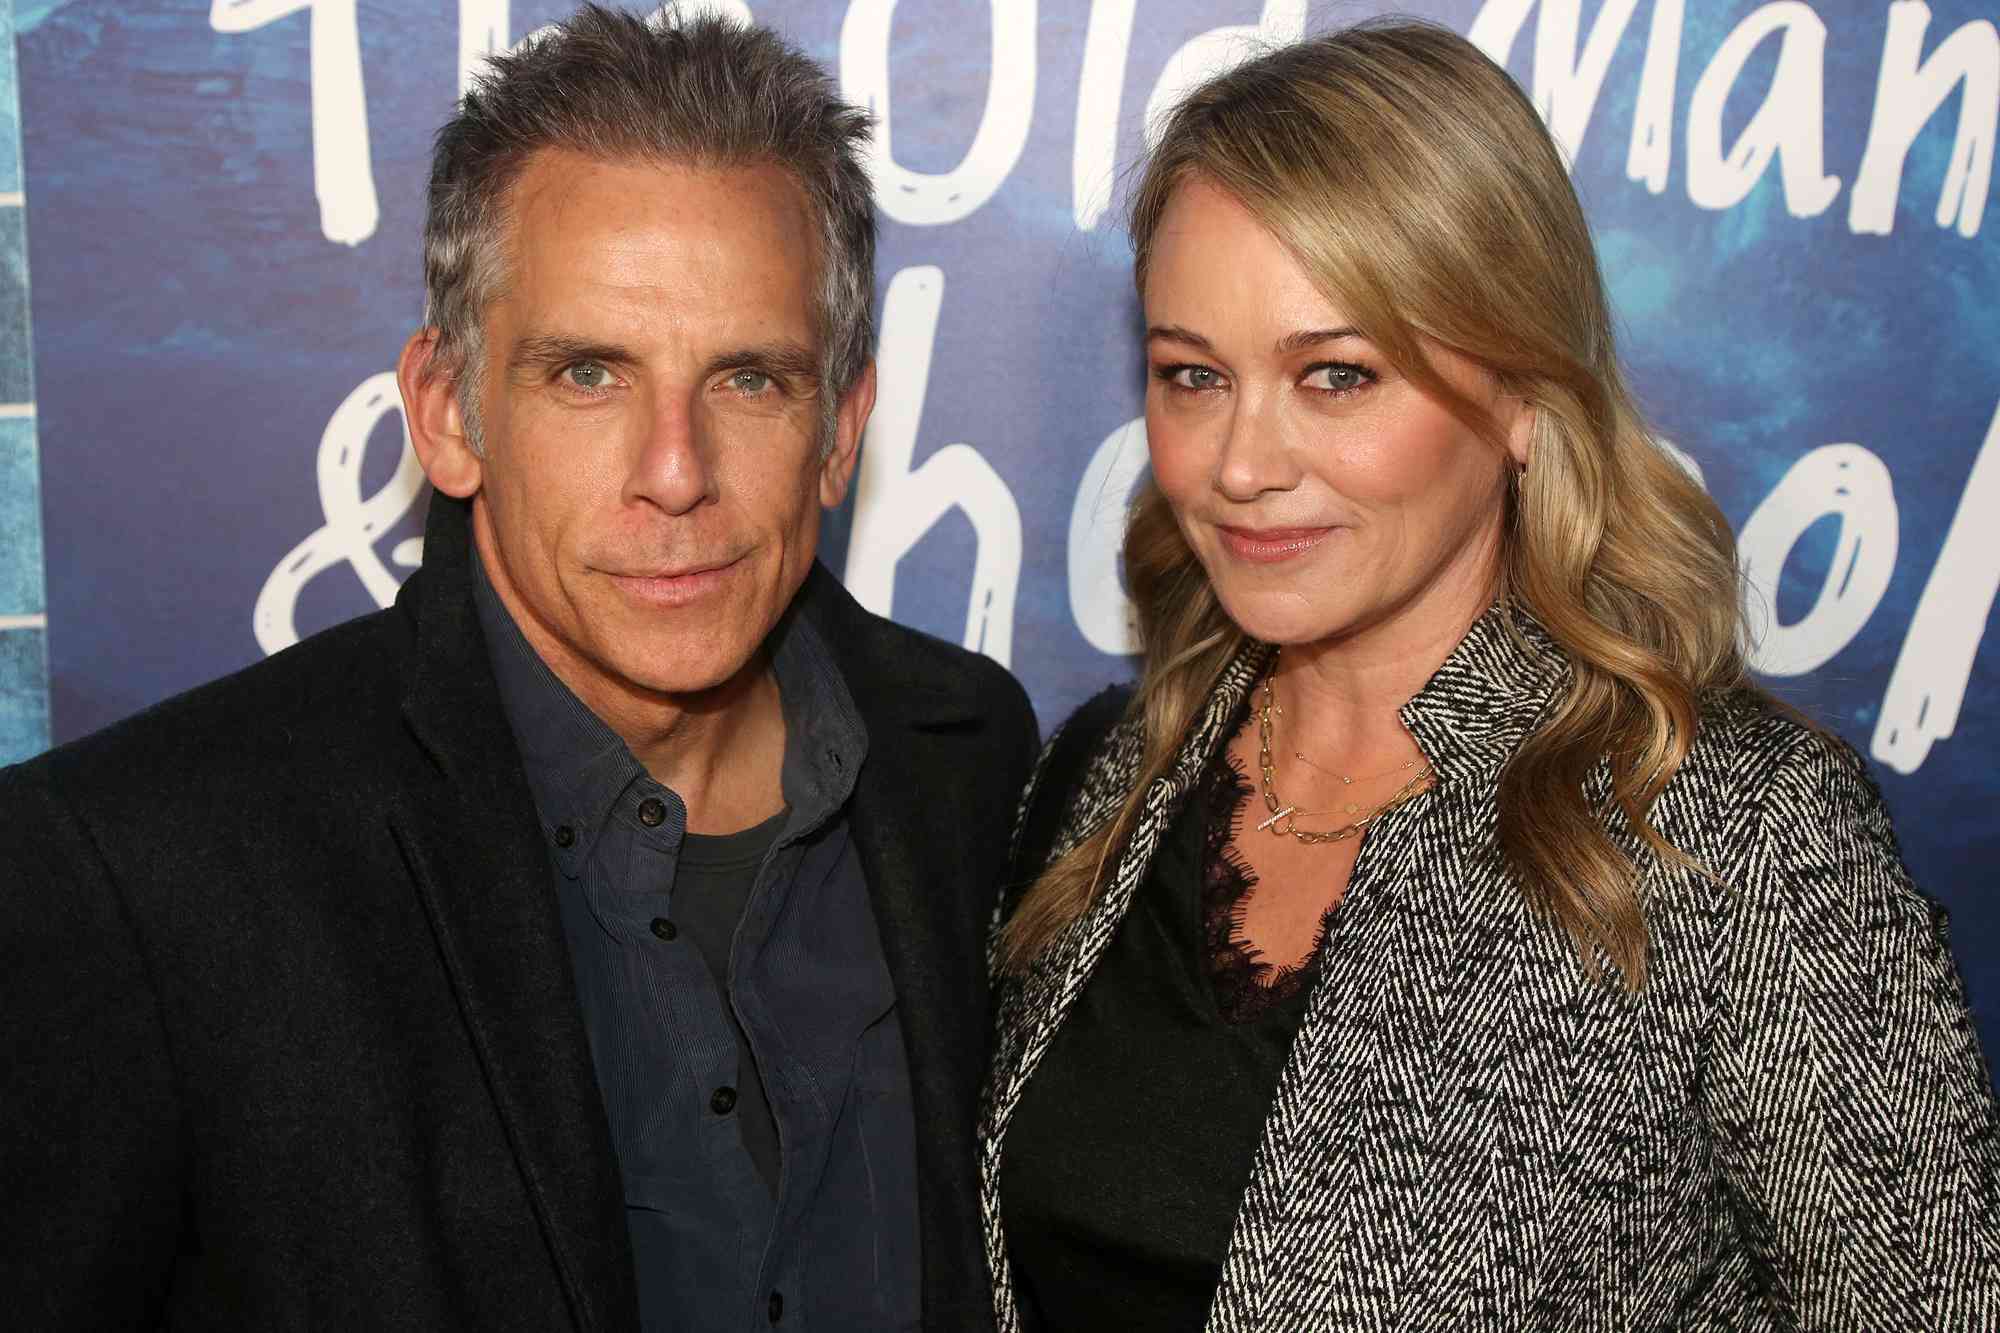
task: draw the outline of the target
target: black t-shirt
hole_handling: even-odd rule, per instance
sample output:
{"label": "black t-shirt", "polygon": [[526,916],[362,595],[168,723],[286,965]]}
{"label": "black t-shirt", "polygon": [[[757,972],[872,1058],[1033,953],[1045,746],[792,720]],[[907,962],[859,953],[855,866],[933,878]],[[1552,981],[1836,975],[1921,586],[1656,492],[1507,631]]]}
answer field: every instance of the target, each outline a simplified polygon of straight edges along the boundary
{"label": "black t-shirt", "polygon": [[1002,1151],[1001,1201],[1024,1318],[1032,1330],[1200,1329],[1206,1321],[1251,1163],[1290,1046],[1307,1006],[1315,964],[1287,974],[1264,965],[1234,937],[1233,914],[1256,880],[1228,847],[1252,794],[1249,784],[1219,757],[1185,805],[1098,967],[1023,1092]]}

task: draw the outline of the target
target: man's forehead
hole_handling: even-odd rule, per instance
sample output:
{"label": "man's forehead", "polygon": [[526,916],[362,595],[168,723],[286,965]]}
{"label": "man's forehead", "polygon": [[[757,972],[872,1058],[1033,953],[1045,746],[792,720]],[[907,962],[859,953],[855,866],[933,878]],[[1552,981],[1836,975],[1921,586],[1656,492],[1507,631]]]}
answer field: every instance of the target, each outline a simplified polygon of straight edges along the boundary
{"label": "man's forehead", "polygon": [[753,214],[787,229],[810,233],[813,229],[810,203],[803,185],[792,171],[769,159],[719,162],[651,154],[589,154],[559,146],[535,150],[515,173],[502,201],[505,215],[512,222],[562,220],[578,210],[621,203],[695,221],[713,218],[718,208],[733,214]]}
{"label": "man's forehead", "polygon": [[[544,150],[517,182],[495,304],[537,307],[529,322],[544,327],[557,310],[577,333],[642,315],[646,307],[669,303],[726,325],[799,325],[812,319],[815,245],[804,193],[787,171],[766,163],[718,166],[626,158],[605,159]],[[639,309],[621,312],[614,307],[630,303]]]}

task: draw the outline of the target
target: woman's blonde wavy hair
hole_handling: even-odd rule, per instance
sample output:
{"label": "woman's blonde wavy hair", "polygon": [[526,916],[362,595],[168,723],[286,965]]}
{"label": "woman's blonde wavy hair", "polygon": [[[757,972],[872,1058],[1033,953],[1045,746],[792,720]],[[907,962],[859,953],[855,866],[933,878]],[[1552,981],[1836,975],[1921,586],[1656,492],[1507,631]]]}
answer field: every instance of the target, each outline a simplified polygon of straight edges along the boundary
{"label": "woman's blonde wavy hair", "polygon": [[[1358,26],[1273,51],[1208,81],[1173,112],[1140,179],[1131,215],[1136,281],[1143,297],[1155,231],[1176,187],[1196,176],[1232,195],[1288,247],[1342,313],[1395,367],[1499,447],[1499,430],[1424,354],[1427,339],[1474,361],[1535,410],[1529,468],[1510,493],[1500,592],[1531,613],[1564,650],[1573,669],[1567,688],[1504,769],[1498,796],[1498,840],[1533,906],[1568,933],[1592,976],[1609,964],[1633,991],[1644,986],[1648,948],[1636,864],[1609,831],[1613,809],[1654,855],[1686,863],[1649,822],[1648,811],[1690,750],[1702,695],[1746,683],[1742,605],[1733,533],[1709,495],[1649,434],[1624,384],[1590,233],[1557,147],[1512,78],[1459,35],[1408,20]],[[1002,962],[1019,971],[1088,909],[1151,784],[1166,771],[1199,709],[1247,638],[1226,616],[1160,492],[1148,483],[1130,516],[1123,561],[1143,646],[1143,672],[1128,714],[1146,738],[1139,776],[1121,810],[1042,872],[1003,929]],[[1609,803],[1593,805],[1585,781],[1601,761],[1610,767]]]}

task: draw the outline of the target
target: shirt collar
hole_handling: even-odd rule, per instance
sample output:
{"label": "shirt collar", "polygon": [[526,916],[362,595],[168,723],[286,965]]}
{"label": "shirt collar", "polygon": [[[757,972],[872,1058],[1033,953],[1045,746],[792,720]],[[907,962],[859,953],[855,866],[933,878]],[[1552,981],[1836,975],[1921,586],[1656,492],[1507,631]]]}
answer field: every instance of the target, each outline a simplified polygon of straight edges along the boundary
{"label": "shirt collar", "polygon": [[[475,549],[472,560],[475,602],[507,718],[513,731],[552,857],[561,873],[574,879],[588,863],[593,844],[634,784],[660,791],[667,809],[665,820],[645,833],[677,845],[685,825],[685,809],[677,795],[655,784],[622,739],[562,682],[534,650],[496,593]],[[825,641],[795,606],[783,616],[767,641],[786,722],[786,749],[781,768],[782,792],[790,811],[782,838],[801,834],[822,824],[849,800],[867,751],[867,732]]]}
{"label": "shirt collar", "polygon": [[534,650],[498,596],[475,549],[472,560],[474,597],[505,713],[513,731],[548,844],[559,871],[573,878],[588,861],[591,849],[626,790],[645,773],[622,739],[564,684]]}
{"label": "shirt collar", "polygon": [[818,826],[849,801],[868,750],[867,729],[827,642],[800,608],[801,596],[782,616],[766,642],[784,710],[787,741],[781,776],[784,799],[795,815],[787,824],[785,837]]}

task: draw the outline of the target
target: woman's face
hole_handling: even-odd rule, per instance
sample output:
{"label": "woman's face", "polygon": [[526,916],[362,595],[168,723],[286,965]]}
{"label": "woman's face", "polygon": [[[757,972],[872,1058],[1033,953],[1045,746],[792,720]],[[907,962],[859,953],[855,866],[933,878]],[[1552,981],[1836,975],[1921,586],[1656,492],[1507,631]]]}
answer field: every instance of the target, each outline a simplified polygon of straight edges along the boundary
{"label": "woman's face", "polygon": [[1530,413],[1518,399],[1503,398],[1482,369],[1434,344],[1426,348],[1441,373],[1497,420],[1511,444],[1509,458],[1390,366],[1314,285],[1290,252],[1231,196],[1196,178],[1176,188],[1154,237],[1144,301],[1148,333],[1147,429],[1154,475],[1229,616],[1251,636],[1279,644],[1313,644],[1398,628],[1435,634],[1460,631],[1489,604],[1497,580],[1508,467],[1524,465]]}

